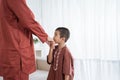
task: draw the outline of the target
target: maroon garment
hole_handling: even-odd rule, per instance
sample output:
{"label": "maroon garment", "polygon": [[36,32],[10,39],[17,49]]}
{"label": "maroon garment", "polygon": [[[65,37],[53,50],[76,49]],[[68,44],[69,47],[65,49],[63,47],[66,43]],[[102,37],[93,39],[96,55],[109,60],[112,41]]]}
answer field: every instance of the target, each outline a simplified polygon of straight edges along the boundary
{"label": "maroon garment", "polygon": [[[16,71],[16,73],[14,74],[10,74],[12,70],[11,69],[9,73],[10,75],[9,76],[5,76],[5,78],[3,75],[3,80],[29,80],[29,75],[21,71]],[[19,75],[18,76],[18,74],[19,74]]]}
{"label": "maroon garment", "polygon": [[70,75],[70,80],[73,80],[74,74],[74,72],[73,59],[70,52],[66,46],[62,48],[60,52],[60,55],[58,51],[57,54],[59,54],[58,62],[57,70],[56,71],[56,66],[55,66],[57,62],[57,58],[58,56],[55,56],[55,54],[58,49],[58,47],[55,48],[53,52],[53,59],[52,63],[48,63],[51,64],[50,70],[48,76],[47,80],[64,80],[65,75]]}
{"label": "maroon garment", "polygon": [[44,30],[41,26],[41,25],[36,22],[33,15],[31,11],[26,4],[26,1],[24,0],[0,0],[0,75],[4,76],[7,75],[9,76],[9,70],[13,68],[13,73],[11,71],[11,75],[12,74],[16,73],[14,71],[19,70],[24,72],[28,74],[31,73],[36,70],[35,63],[34,51],[33,47],[33,43],[32,34],[34,34],[43,42],[47,41],[47,39],[48,35],[46,34]]}

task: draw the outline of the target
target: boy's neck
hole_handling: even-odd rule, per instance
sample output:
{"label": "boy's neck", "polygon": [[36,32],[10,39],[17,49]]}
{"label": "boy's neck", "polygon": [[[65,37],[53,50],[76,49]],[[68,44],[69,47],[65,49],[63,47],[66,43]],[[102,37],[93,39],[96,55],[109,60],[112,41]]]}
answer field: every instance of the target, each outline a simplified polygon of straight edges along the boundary
{"label": "boy's neck", "polygon": [[59,51],[61,49],[65,46],[65,43],[59,43],[58,46]]}

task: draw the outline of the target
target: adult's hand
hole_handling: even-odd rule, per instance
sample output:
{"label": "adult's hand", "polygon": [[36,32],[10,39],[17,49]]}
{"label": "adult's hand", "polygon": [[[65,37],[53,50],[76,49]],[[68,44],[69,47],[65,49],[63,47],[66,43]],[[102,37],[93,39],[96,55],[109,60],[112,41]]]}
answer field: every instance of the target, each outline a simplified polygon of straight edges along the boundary
{"label": "adult's hand", "polygon": [[51,43],[54,42],[53,38],[52,38],[48,36],[46,43],[50,46]]}
{"label": "adult's hand", "polygon": [[54,41],[53,38],[52,38],[48,36],[47,41],[49,42]]}

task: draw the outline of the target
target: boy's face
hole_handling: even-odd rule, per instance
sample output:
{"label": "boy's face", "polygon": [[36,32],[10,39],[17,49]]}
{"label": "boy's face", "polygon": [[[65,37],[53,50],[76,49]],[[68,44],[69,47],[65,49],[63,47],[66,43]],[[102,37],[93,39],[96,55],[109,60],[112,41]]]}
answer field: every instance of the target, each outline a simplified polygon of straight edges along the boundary
{"label": "boy's face", "polygon": [[64,39],[60,38],[60,32],[56,30],[54,34],[53,40],[54,38],[55,43],[59,43],[58,44],[62,42],[62,40]]}

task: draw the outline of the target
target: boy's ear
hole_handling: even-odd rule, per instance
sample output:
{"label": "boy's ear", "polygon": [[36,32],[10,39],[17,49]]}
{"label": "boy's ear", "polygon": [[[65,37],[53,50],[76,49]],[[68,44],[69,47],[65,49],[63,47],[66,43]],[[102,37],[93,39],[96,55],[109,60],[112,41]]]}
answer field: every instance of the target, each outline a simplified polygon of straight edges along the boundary
{"label": "boy's ear", "polygon": [[61,37],[63,38],[61,39],[65,41],[65,37]]}

